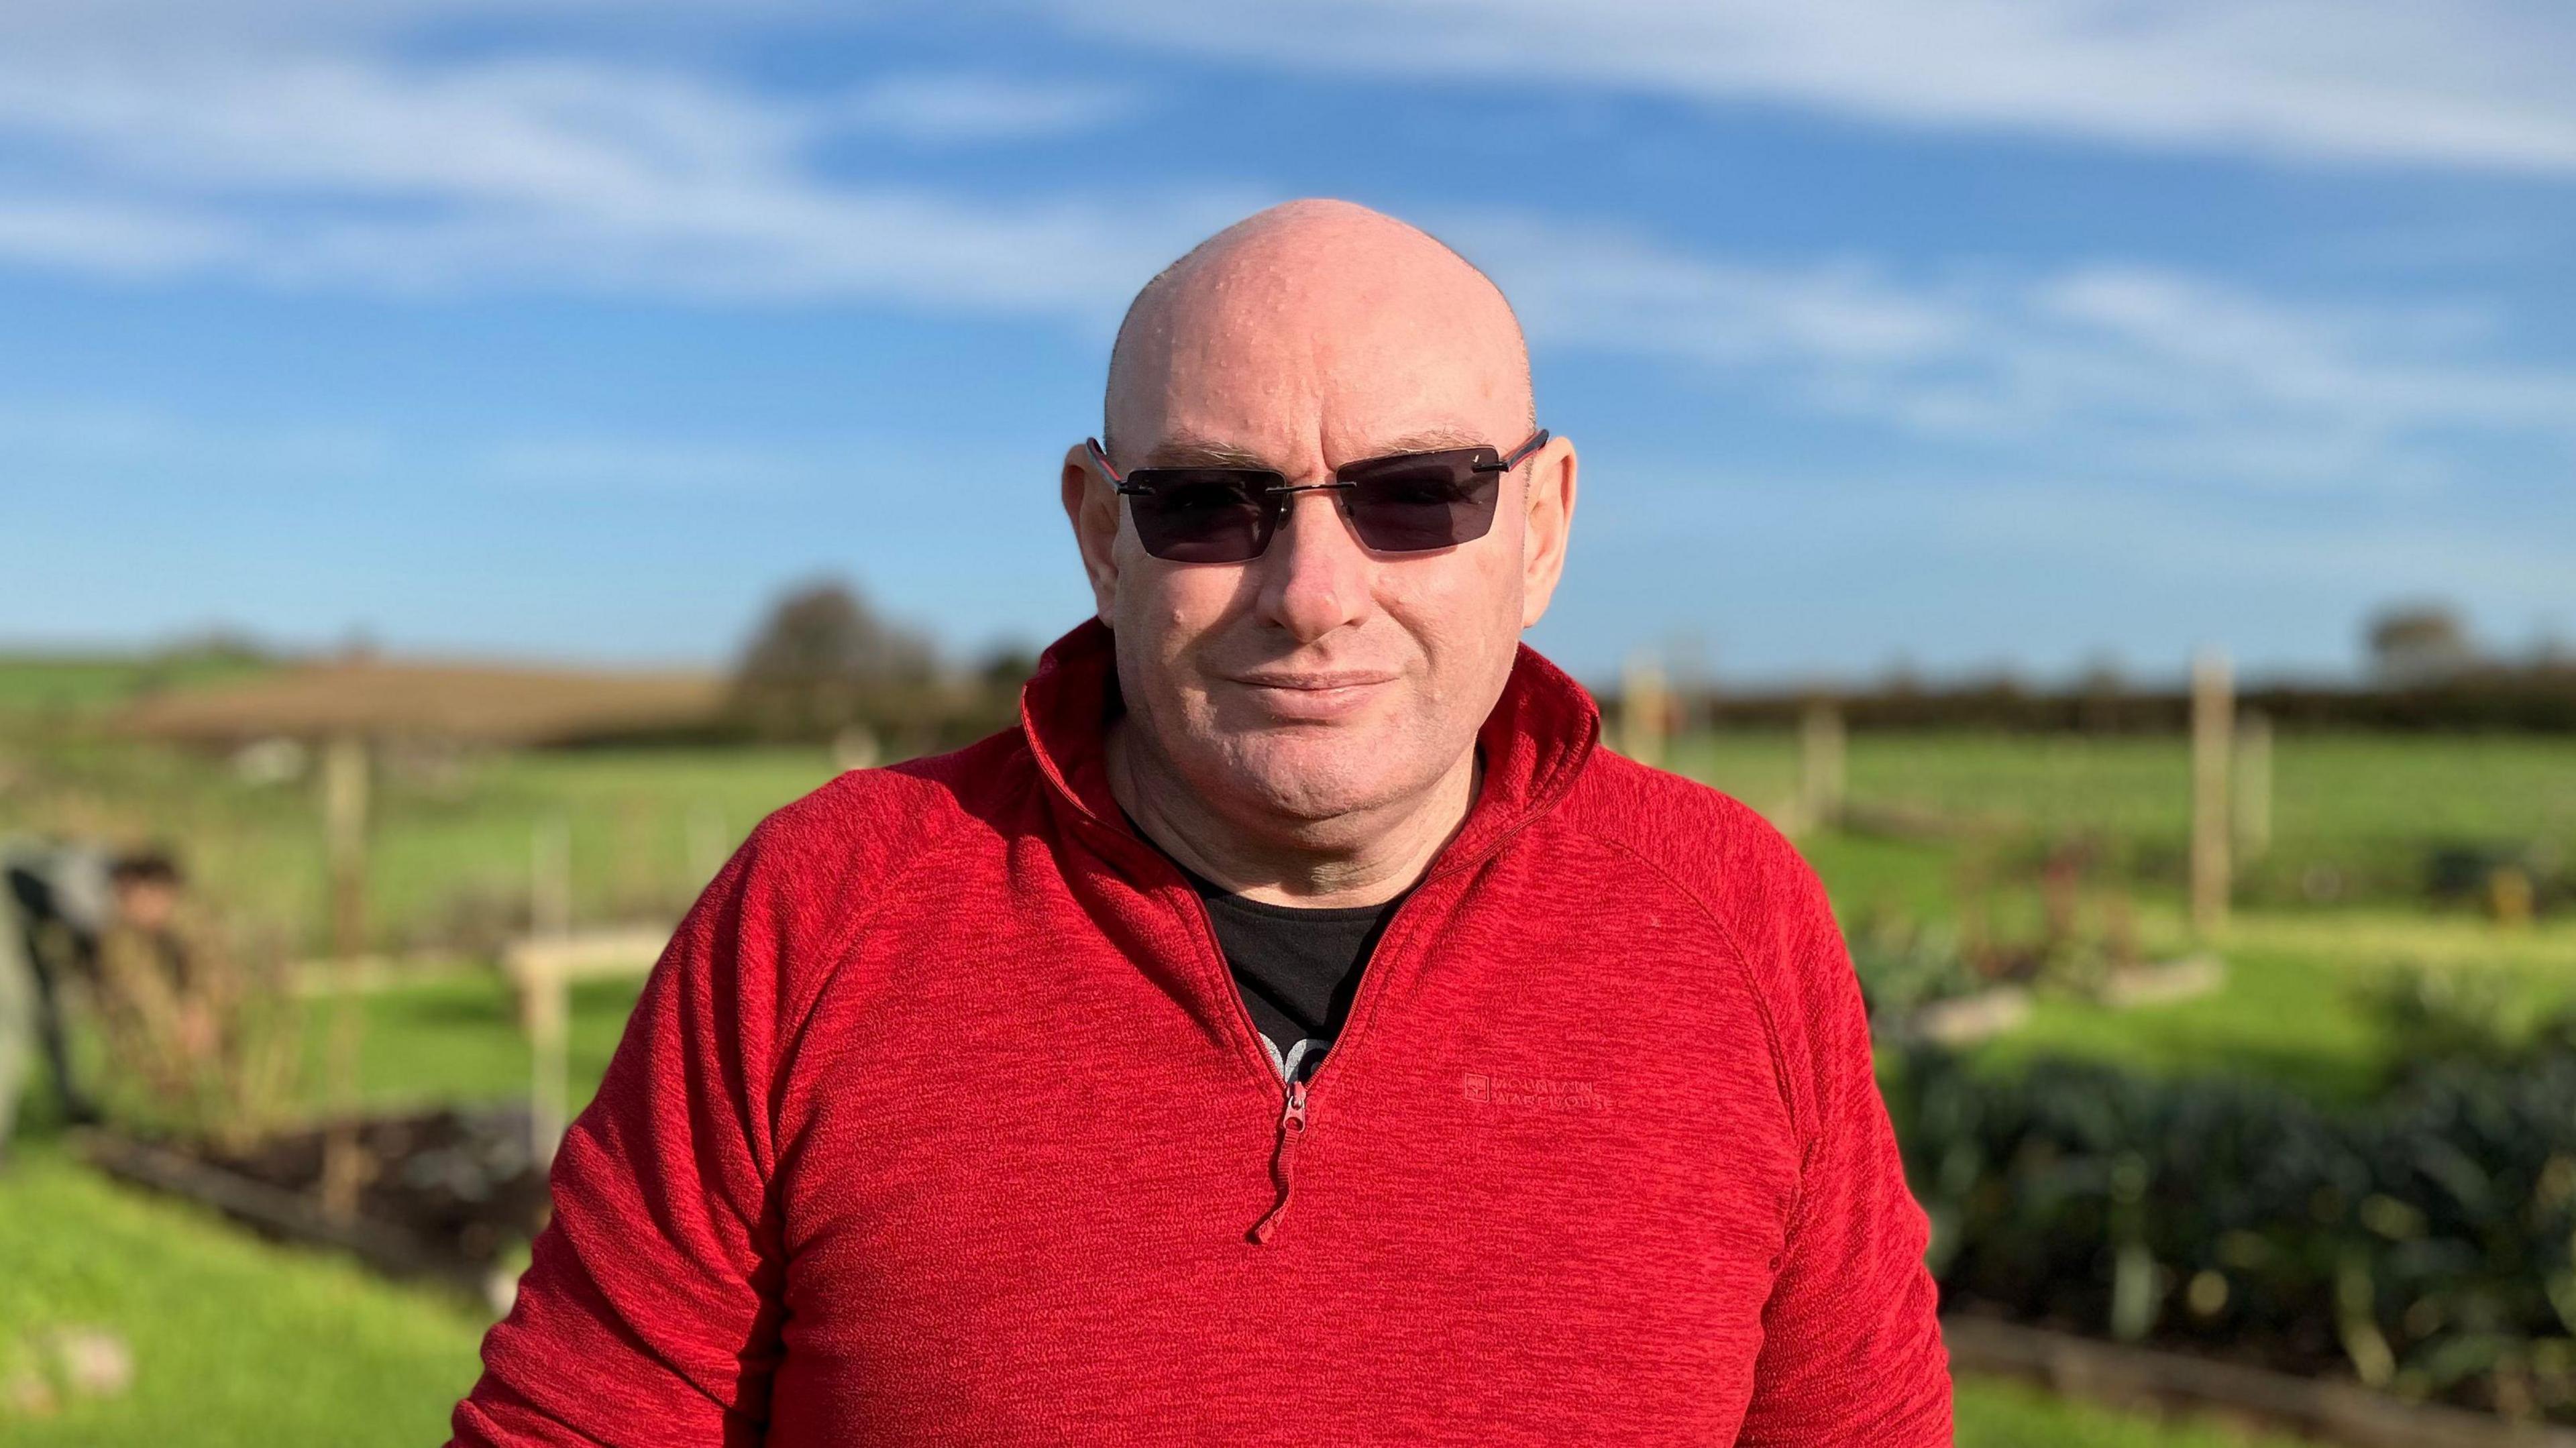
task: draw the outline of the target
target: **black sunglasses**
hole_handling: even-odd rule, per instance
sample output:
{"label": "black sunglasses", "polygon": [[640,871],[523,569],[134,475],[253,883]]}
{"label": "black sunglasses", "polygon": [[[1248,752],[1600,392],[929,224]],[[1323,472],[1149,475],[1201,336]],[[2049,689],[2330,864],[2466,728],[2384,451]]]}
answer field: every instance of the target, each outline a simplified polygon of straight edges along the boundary
{"label": "black sunglasses", "polygon": [[1336,469],[1333,482],[1291,486],[1283,473],[1273,469],[1221,466],[1148,467],[1120,476],[1095,438],[1085,440],[1093,459],[1128,502],[1143,546],[1151,556],[1173,561],[1211,563],[1248,561],[1263,554],[1293,493],[1321,490],[1341,490],[1343,508],[1361,542],[1372,551],[1397,553],[1427,551],[1469,542],[1486,534],[1495,516],[1501,477],[1548,442],[1550,433],[1542,428],[1508,455],[1480,447],[1392,455],[1355,461]]}

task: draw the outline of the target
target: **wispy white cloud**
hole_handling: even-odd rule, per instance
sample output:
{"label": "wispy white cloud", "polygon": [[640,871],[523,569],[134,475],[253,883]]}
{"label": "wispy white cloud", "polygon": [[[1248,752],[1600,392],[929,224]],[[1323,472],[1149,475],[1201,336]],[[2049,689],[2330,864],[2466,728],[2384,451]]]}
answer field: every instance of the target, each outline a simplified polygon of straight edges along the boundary
{"label": "wispy white cloud", "polygon": [[2576,607],[2576,576],[2561,538],[2506,522],[2414,508],[2374,513],[2299,512],[2271,517],[2181,491],[2144,492],[2074,477],[1939,487],[1940,510],[1923,519],[1926,538],[1949,551],[2054,559],[2181,579],[2265,579],[2295,587],[2335,590],[2362,602],[2414,592],[2438,596],[2468,593],[2506,613]]}
{"label": "wispy white cloud", "polygon": [[[1329,71],[1439,73],[1511,88],[1560,80],[1708,101],[1785,104],[1888,124],[2022,133],[2144,147],[2261,154],[2300,160],[2462,166],[2567,175],[2576,165],[2576,14],[2558,0],[1763,0],[1263,0],[1215,6],[1180,0],[1020,0],[1062,27],[1146,48]],[[493,18],[736,29],[788,18],[803,26],[850,23],[820,0],[246,0],[213,7],[182,0],[86,0],[86,4],[0,6],[0,55],[193,55],[244,45],[350,47],[431,23]],[[1120,97],[1078,85],[932,75],[892,88],[896,127],[926,136],[1007,138],[1035,127],[1092,125],[1118,112]]]}
{"label": "wispy white cloud", "polygon": [[2163,266],[2107,261],[2002,276],[1990,271],[1904,275],[1858,256],[1804,263],[1708,257],[1613,228],[1476,214],[1437,228],[1499,279],[1539,344],[1668,357],[1713,373],[1720,385],[1916,435],[2062,461],[2112,460],[2128,471],[2327,488],[2405,488],[2443,483],[2456,469],[2438,435],[2504,438],[2576,460],[2576,371],[2498,361],[2497,320],[2475,306],[2294,303]]}
{"label": "wispy white cloud", "polygon": [[154,204],[60,196],[16,196],[0,193],[0,261],[136,279],[158,277],[202,267],[243,249],[239,229],[219,217]]}
{"label": "wispy white cloud", "polygon": [[45,66],[0,58],[0,134],[36,140],[71,158],[82,180],[0,192],[0,256],[120,274],[222,273],[287,285],[426,291],[519,286],[710,299],[859,299],[933,305],[1094,312],[1109,307],[1176,251],[1244,209],[1245,197],[1193,195],[1008,204],[826,177],[810,154],[824,140],[897,128],[953,139],[1084,123],[1118,100],[1097,88],[1023,90],[951,76],[888,80],[853,94],[818,99],[764,95],[699,77],[603,62],[498,60],[431,68],[353,54],[218,54]]}
{"label": "wispy white cloud", "polygon": [[258,479],[264,488],[367,489],[421,484],[490,494],[673,495],[734,499],[774,497],[847,482],[864,474],[871,458],[852,444],[813,443],[799,446],[635,432],[561,432],[455,439],[401,435],[383,426],[238,420],[162,407],[55,398],[42,403],[0,402],[0,448],[10,458],[14,483],[66,491],[107,478],[130,482],[155,478]]}
{"label": "wispy white cloud", "polygon": [[1502,104],[1516,91],[1566,80],[1708,101],[1781,103],[1900,125],[1976,129],[2336,162],[2391,162],[2571,174],[2576,159],[2576,12],[2553,0],[2168,0],[1588,0],[1274,0],[1221,6],[1176,0],[1058,0],[1051,7],[1065,23],[1153,47],[1333,71],[1434,73],[1491,80]]}
{"label": "wispy white cloud", "polygon": [[951,144],[1024,140],[1080,133],[1139,113],[1143,99],[1131,89],[1097,82],[1040,81],[965,73],[895,75],[862,88],[834,109],[851,126],[921,142]]}

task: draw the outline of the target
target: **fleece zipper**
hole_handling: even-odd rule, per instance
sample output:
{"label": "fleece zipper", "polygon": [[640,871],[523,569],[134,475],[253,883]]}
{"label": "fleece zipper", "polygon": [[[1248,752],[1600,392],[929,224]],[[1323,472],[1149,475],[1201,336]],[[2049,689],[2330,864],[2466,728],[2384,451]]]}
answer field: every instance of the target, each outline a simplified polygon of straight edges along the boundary
{"label": "fleece zipper", "polygon": [[[1248,1230],[1245,1238],[1256,1245],[1269,1242],[1290,1202],[1299,1147],[1309,1129],[1309,1101],[1314,1083],[1295,1079],[1294,1061],[1283,1062],[1259,1030],[1244,1000],[1206,904],[1176,865],[1148,842],[1100,822],[1103,830],[1121,841],[1121,848],[1140,851],[1177,884],[1190,901],[1187,913],[1195,922],[1209,958],[1215,962],[1217,987],[1270,1071],[1285,1077],[1269,1172],[1277,1193],[1271,1206]],[[1346,1055],[1356,1035],[1355,1031],[1390,972],[1379,968],[1380,961],[1373,958],[1363,970],[1342,1034],[1313,1075],[1317,1082]],[[1399,920],[1419,894],[1419,884],[1397,907],[1380,933],[1377,949],[1381,954],[1389,941],[1396,939]],[[1291,1049],[1301,1057],[1305,1042]]]}
{"label": "fleece zipper", "polygon": [[1278,1138],[1273,1157],[1272,1174],[1278,1192],[1273,1205],[1249,1231],[1249,1239],[1256,1244],[1266,1243],[1287,1209],[1291,1197],[1296,1154],[1306,1129],[1306,1084],[1291,1077],[1285,1086]]}

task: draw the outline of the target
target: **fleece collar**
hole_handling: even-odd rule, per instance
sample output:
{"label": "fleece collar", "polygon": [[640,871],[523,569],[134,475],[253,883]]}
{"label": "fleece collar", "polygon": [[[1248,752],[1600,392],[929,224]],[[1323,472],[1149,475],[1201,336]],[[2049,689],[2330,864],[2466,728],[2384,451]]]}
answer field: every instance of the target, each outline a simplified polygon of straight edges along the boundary
{"label": "fleece collar", "polygon": [[[1433,875],[1480,861],[1518,830],[1555,806],[1571,789],[1601,734],[1599,706],[1581,685],[1523,642],[1502,694],[1476,736],[1485,764],[1485,779],[1467,821],[1434,863]],[[1021,728],[1059,814],[1094,828],[1134,836],[1108,785],[1104,746],[1107,723],[1119,706],[1113,631],[1093,616],[1048,645],[1020,696]]]}

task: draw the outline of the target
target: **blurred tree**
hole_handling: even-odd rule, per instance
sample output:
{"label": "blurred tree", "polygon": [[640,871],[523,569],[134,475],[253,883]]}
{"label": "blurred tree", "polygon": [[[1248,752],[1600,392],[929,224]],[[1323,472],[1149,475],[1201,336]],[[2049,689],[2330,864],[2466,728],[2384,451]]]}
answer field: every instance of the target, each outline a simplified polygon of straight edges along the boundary
{"label": "blurred tree", "polygon": [[853,724],[884,725],[891,717],[918,714],[923,695],[935,684],[936,652],[928,638],[883,619],[848,585],[830,579],[798,588],[779,601],[745,650],[735,674],[732,702],[736,714],[757,733],[770,738],[824,739]]}
{"label": "blurred tree", "polygon": [[1020,687],[1034,674],[1037,664],[1037,656],[1020,644],[1008,644],[998,647],[986,655],[976,671],[978,679],[989,688],[1006,692],[1015,697]]}
{"label": "blurred tree", "polygon": [[2375,615],[2367,629],[2367,646],[2373,675],[2384,685],[2407,687],[2443,681],[2476,668],[2482,661],[2459,616],[2445,605],[2427,603],[2392,606]]}

